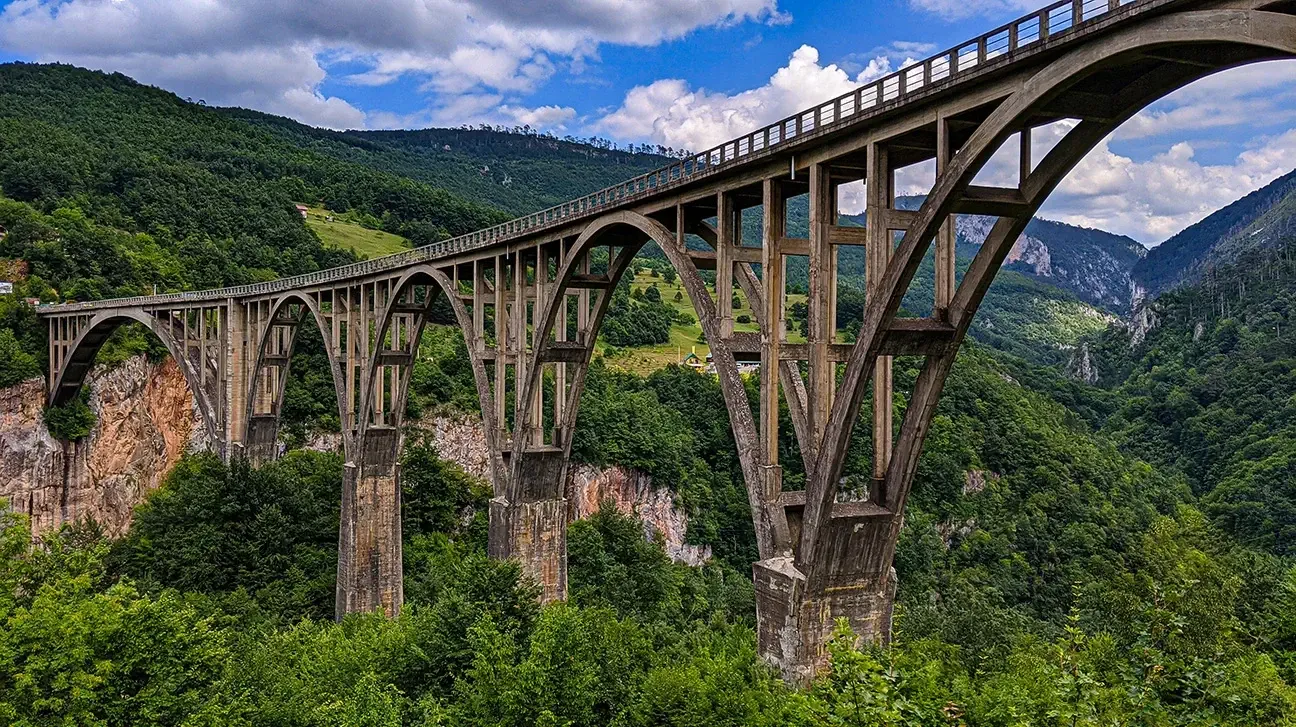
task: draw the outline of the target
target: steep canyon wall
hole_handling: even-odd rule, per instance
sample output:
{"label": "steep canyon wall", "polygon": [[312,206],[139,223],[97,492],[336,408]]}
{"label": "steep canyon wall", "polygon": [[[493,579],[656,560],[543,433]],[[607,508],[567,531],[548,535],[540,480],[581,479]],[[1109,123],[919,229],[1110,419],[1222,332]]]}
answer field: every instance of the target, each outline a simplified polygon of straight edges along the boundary
{"label": "steep canyon wall", "polygon": [[[161,484],[166,474],[186,451],[202,449],[207,441],[202,421],[181,371],[171,359],[156,365],[139,356],[109,371],[96,369],[87,380],[91,407],[99,417],[93,432],[81,442],[65,443],[53,438],[42,424],[43,379],[0,390],[0,497],[31,517],[34,531],[40,533],[89,516],[98,521],[109,535],[120,535],[129,528],[134,507]],[[636,516],[644,524],[646,538],[661,534],[668,553],[677,561],[698,565],[710,558],[709,549],[684,543],[688,517],[675,505],[671,491],[654,485],[650,477],[634,470],[573,465],[568,482],[569,517],[574,520],[593,515],[604,501],[614,503],[621,512]],[[430,433],[439,455],[481,478],[489,477],[489,456],[480,423],[476,418],[435,416],[413,424]],[[337,435],[321,435],[307,445],[319,450],[336,450],[339,444]]]}
{"label": "steep canyon wall", "polygon": [[15,509],[31,516],[34,531],[40,532],[90,516],[112,535],[120,535],[128,529],[134,506],[158,485],[187,449],[205,446],[206,435],[190,392],[177,365],[171,360],[152,365],[142,355],[108,371],[95,370],[89,377],[90,406],[99,417],[93,432],[82,441],[67,443],[53,438],[43,426],[44,382],[38,378],[0,391],[0,495]]}

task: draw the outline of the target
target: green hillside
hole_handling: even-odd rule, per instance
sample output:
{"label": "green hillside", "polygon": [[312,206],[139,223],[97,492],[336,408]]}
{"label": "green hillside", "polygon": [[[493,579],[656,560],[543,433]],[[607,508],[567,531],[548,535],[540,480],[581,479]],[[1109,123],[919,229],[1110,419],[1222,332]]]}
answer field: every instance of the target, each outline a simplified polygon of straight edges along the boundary
{"label": "green hillside", "polygon": [[[152,269],[101,271],[65,259],[33,262],[34,271],[61,292],[81,298],[159,290],[190,289],[255,281],[281,274],[307,272],[347,260],[347,256],[327,251],[294,210],[293,201],[320,202],[335,212],[355,211],[379,219],[382,229],[420,244],[479,228],[506,218],[502,213],[423,183],[293,145],[267,131],[119,75],[107,75],[66,66],[0,64],[0,189],[7,198],[30,204],[41,213],[75,209],[96,224],[150,237],[163,261]],[[1,256],[27,258],[29,253],[7,238]],[[85,279],[102,279],[101,290],[76,289]]]}
{"label": "green hillside", "polygon": [[376,228],[376,221],[371,218],[358,222],[355,215],[347,215],[334,213],[321,207],[309,207],[305,223],[320,239],[326,246],[349,250],[362,257],[368,258],[382,256],[409,249],[410,243],[403,238]]}
{"label": "green hillside", "polygon": [[313,128],[287,119],[242,109],[222,109],[228,117],[246,121],[288,143],[343,161],[358,163],[449,190],[465,198],[485,203],[516,216],[553,206],[666,165],[671,159],[658,153],[637,153],[522,131],[515,133],[486,129],[427,129],[411,131],[359,131],[337,132]]}
{"label": "green hillside", "polygon": [[[646,507],[673,504],[688,514],[686,543],[708,548],[712,559],[698,568],[673,562],[641,520],[606,511],[568,528],[569,603],[542,605],[517,564],[486,557],[491,487],[441,458],[430,434],[412,426],[399,464],[405,608],[396,618],[361,613],[333,622],[342,459],[335,454],[296,450],[317,431],[337,430],[336,397],[317,329],[301,327],[284,402],[284,458],[260,468],[190,453],[138,509],[127,534],[111,540],[91,521],[34,537],[28,520],[0,507],[0,724],[25,725],[595,727],[881,726],[966,727],[1296,727],[1296,333],[1296,240],[1284,233],[1230,265],[1210,265],[1201,284],[1162,295],[1139,320],[1156,322],[1136,332],[1044,278],[1006,270],[996,280],[947,382],[918,465],[894,561],[898,585],[893,640],[861,646],[843,629],[830,647],[831,669],[803,691],[786,687],[756,654],[752,516],[718,380],[672,363],[707,346],[674,269],[649,245],[614,292],[586,381],[571,449],[577,463],[634,469],[668,491]],[[24,261],[31,275],[0,301],[0,388],[41,374],[46,334],[23,298],[82,299],[247,282],[311,270],[456,234],[614,182],[662,162],[663,156],[495,130],[335,133],[248,111],[204,108],[124,78],[63,66],[0,65],[0,262]],[[475,416],[479,404],[462,334],[437,310],[414,362],[407,414]],[[846,456],[845,489],[865,489],[871,478],[871,416],[863,415]],[[1072,228],[1042,231],[1053,244],[1138,256],[1119,237]],[[84,438],[94,414],[80,402],[44,413],[47,428],[64,441]],[[100,365],[165,352],[147,335],[123,331],[100,353]],[[785,489],[805,487],[804,463],[785,415],[779,445]],[[863,314],[863,279],[848,273],[837,302],[844,340]],[[795,341],[805,316],[805,261],[791,261],[788,325]],[[909,404],[922,360],[896,358],[895,421]],[[1063,375],[1077,341],[1092,355],[1100,375],[1095,387]],[[904,304],[908,314],[926,314],[932,298],[930,258]],[[1219,236],[1268,229],[1285,206],[1269,217],[1235,215]],[[755,330],[742,294],[729,301],[739,330]],[[847,251],[842,270],[863,271],[862,260]],[[805,229],[794,204],[789,225]]]}
{"label": "green hillside", "polygon": [[1289,234],[1279,248],[1247,252],[1234,264],[1213,268],[1202,282],[1165,293],[1151,304],[1151,316],[1158,324],[1136,345],[1124,329],[1115,327],[1094,340],[1092,349],[1101,374],[1100,383],[1110,388],[1119,406],[1103,427],[1124,449],[1165,469],[1183,473],[1217,525],[1242,542],[1286,556],[1296,555],[1296,333],[1291,320],[1296,313],[1296,234]]}

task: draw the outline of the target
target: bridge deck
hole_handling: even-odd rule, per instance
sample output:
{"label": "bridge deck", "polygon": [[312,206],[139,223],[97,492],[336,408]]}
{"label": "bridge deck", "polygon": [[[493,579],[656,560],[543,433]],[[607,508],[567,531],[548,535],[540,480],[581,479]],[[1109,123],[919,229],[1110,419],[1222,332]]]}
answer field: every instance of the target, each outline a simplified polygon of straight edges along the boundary
{"label": "bridge deck", "polygon": [[667,166],[593,193],[495,226],[411,250],[325,270],[258,283],[210,290],[38,306],[38,314],[50,315],[95,309],[253,297],[350,280],[422,263],[493,248],[553,233],[605,213],[659,199],[671,199],[708,180],[723,178],[797,154],[811,143],[876,122],[879,118],[967,87],[1039,62],[1041,56],[1089,36],[1179,4],[1187,0],[1059,0],[1050,5],[838,97],[700,153],[692,154]]}

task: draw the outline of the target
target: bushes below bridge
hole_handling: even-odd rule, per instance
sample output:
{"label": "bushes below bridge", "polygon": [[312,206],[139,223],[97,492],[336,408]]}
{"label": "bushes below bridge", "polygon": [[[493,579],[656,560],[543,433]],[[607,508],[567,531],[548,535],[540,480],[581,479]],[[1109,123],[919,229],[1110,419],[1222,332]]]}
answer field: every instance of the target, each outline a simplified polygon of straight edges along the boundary
{"label": "bushes below bridge", "polygon": [[[406,541],[409,604],[398,619],[359,615],[335,625],[307,599],[267,597],[307,583],[291,564],[323,560],[324,508],[336,506],[336,494],[309,483],[336,475],[336,458],[304,453],[258,474],[199,457],[181,468],[124,544],[109,544],[88,527],[68,528],[33,547],[23,519],[5,514],[0,533],[0,713],[16,724],[197,725],[615,725],[1030,724],[1284,725],[1296,711],[1296,692],[1287,684],[1296,655],[1296,573],[1262,567],[1244,551],[1229,547],[1193,509],[1156,519],[1119,563],[1077,591],[1079,597],[1058,627],[1041,629],[993,610],[994,590],[968,569],[969,589],[950,594],[945,613],[953,622],[1008,635],[992,643],[915,620],[910,606],[899,610],[900,635],[889,648],[855,651],[847,634],[832,646],[832,671],[806,692],[789,692],[755,656],[750,581],[722,565],[697,569],[671,564],[635,522],[607,511],[570,529],[572,603],[541,608],[514,564],[490,562],[468,531],[436,514],[419,516]],[[439,490],[422,494],[452,510],[466,499],[462,489],[443,481]],[[300,492],[281,485],[300,473],[307,480]],[[318,548],[319,559],[282,558]],[[224,538],[237,512],[246,525]],[[283,528],[301,509],[315,514]]]}

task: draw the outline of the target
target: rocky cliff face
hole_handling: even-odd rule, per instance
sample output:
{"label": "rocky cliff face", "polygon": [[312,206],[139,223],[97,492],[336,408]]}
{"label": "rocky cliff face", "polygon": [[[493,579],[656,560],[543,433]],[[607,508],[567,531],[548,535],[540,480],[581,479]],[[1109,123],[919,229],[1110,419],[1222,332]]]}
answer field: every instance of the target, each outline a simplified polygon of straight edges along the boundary
{"label": "rocky cliff face", "polygon": [[0,495],[18,511],[30,515],[35,532],[56,528],[64,523],[92,516],[110,535],[121,535],[129,526],[134,506],[156,487],[188,448],[205,446],[206,434],[180,369],[170,360],[156,366],[139,356],[107,372],[94,371],[89,378],[90,405],[99,418],[90,436],[76,443],[60,442],[49,435],[42,422],[43,380],[34,380],[0,391]]}
{"label": "rocky cliff face", "polygon": [[1094,385],[1099,381],[1099,372],[1090,350],[1088,342],[1084,340],[1073,353],[1064,369],[1064,375],[1087,384]]}
{"label": "rocky cliff face", "polygon": [[[667,553],[674,561],[699,566],[711,558],[710,547],[685,544],[688,523],[687,515],[676,506],[670,489],[655,486],[651,477],[641,472],[614,466],[606,469],[575,463],[569,469],[567,486],[568,518],[573,521],[591,516],[605,503],[614,505],[618,511],[638,518],[643,526],[645,537],[651,539],[660,534]],[[480,421],[473,417],[442,417],[424,419],[415,425],[430,434],[440,457],[458,464],[471,474],[484,479],[489,478],[489,454]]]}
{"label": "rocky cliff face", "polygon": [[[1003,267],[1023,273],[1072,292],[1087,303],[1119,313],[1127,312],[1131,308],[1133,286],[1132,269],[1148,254],[1144,247],[1129,237],[1034,217],[1004,260]],[[999,218],[973,215],[959,215],[954,218],[960,256],[974,255]],[[923,200],[922,196],[907,196],[896,199],[900,209],[919,209]],[[860,225],[866,224],[863,216],[846,216]]]}
{"label": "rocky cliff face", "polygon": [[[139,356],[109,371],[93,371],[87,382],[91,407],[99,417],[94,431],[83,441],[64,444],[47,433],[41,417],[44,403],[43,379],[0,390],[0,495],[18,511],[31,515],[34,532],[47,531],[86,517],[93,517],[111,535],[120,535],[129,528],[134,507],[158,486],[185,451],[205,448],[208,438],[182,373],[172,360],[157,365]],[[601,469],[580,465],[571,467],[568,484],[569,516],[573,519],[591,516],[603,502],[612,502],[621,511],[641,519],[647,538],[661,533],[668,553],[678,561],[698,565],[710,558],[709,549],[684,544],[688,517],[675,506],[670,490],[656,487],[646,474],[620,468]],[[414,425],[430,433],[440,456],[484,479],[489,478],[489,455],[480,422],[472,417],[431,417]],[[338,435],[321,435],[308,443],[310,448],[331,451],[341,448]]]}
{"label": "rocky cliff face", "polygon": [[[1131,306],[1136,285],[1131,276],[1132,269],[1146,254],[1145,249],[1131,238],[1037,218],[1032,220],[1005,258],[1004,266],[1035,277],[1073,292],[1085,302],[1120,312],[1128,310]],[[998,218],[962,215],[956,218],[956,232],[961,245],[980,246]]]}
{"label": "rocky cliff face", "polygon": [[675,561],[695,566],[705,564],[711,557],[710,547],[684,543],[687,532],[687,515],[675,506],[672,494],[668,489],[655,487],[650,477],[642,472],[616,467],[604,469],[578,464],[571,467],[568,484],[568,516],[570,520],[583,519],[594,514],[605,504],[614,505],[619,512],[636,516],[643,525],[645,536],[649,538],[662,537],[667,554]]}

